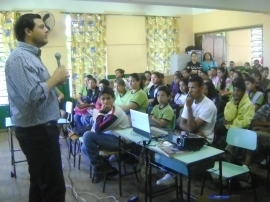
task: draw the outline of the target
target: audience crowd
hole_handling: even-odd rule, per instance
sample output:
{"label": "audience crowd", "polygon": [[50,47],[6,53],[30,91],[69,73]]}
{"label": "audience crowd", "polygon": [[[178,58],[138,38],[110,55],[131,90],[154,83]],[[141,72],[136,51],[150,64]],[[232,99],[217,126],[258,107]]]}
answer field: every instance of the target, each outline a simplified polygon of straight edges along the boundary
{"label": "audience crowd", "polygon": [[[202,63],[197,62],[197,55],[195,51],[191,55],[191,61],[180,71],[176,71],[173,76],[172,84],[164,84],[164,75],[159,72],[144,71],[144,74],[133,73],[126,77],[124,69],[116,69],[115,74],[115,80],[112,86],[106,78],[98,82],[90,75],[85,76],[85,83],[78,94],[74,110],[75,128],[85,128],[83,150],[89,158],[97,173],[108,172],[113,176],[117,174],[117,170],[99,156],[98,149],[118,149],[118,139],[113,136],[111,130],[130,127],[129,119],[130,109],[149,114],[149,122],[151,126],[171,130],[177,130],[195,133],[205,138],[206,144],[226,151],[227,160],[233,158],[232,153],[233,147],[226,144],[226,136],[229,128],[235,127],[253,130],[257,132],[258,140],[258,147],[255,153],[241,152],[245,155],[241,164],[250,168],[252,160],[259,152],[270,148],[270,92],[269,67],[262,67],[256,59],[252,67],[248,61],[244,65],[238,68],[232,60],[227,67],[225,62],[219,66],[210,53],[204,54]],[[167,173],[157,184],[167,184],[171,176]],[[100,180],[100,176],[96,175],[95,183]],[[98,115],[92,112],[97,109]],[[125,145],[129,143],[122,141]]]}

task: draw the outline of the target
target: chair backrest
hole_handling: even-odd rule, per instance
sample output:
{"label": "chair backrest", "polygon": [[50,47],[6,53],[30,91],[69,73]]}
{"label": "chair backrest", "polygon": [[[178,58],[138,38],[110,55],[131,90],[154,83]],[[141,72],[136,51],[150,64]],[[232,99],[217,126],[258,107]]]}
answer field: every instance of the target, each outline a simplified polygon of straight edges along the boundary
{"label": "chair backrest", "polygon": [[228,144],[234,146],[250,150],[255,150],[257,146],[257,136],[256,132],[250,130],[238,128],[229,128],[226,140]]}
{"label": "chair backrest", "polygon": [[72,122],[73,116],[72,117],[73,111],[73,106],[72,102],[68,101],[66,103],[65,110],[67,114],[67,119],[71,122]]}

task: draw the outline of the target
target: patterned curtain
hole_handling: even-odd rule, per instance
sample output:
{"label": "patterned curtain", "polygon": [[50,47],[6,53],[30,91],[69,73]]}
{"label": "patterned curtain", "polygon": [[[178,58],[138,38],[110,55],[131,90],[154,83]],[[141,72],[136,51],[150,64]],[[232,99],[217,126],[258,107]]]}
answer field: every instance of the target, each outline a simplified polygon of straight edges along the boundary
{"label": "patterned curtain", "polygon": [[166,75],[170,74],[170,55],[179,53],[179,44],[178,31],[177,18],[169,17],[153,17],[149,16],[151,17],[146,17],[146,34],[147,52],[147,56],[148,70],[152,71],[156,71],[164,73]]}
{"label": "patterned curtain", "polygon": [[[0,12],[0,30],[4,31],[3,32],[3,45],[4,51],[5,53],[9,53],[15,49],[17,45],[17,41],[15,35],[13,31],[14,25],[17,19],[19,18],[20,14],[16,12]],[[2,59],[4,58],[0,58],[0,60]]]}
{"label": "patterned curtain", "polygon": [[71,57],[72,79],[72,95],[76,96],[78,91],[84,83],[84,79],[85,75],[90,74],[98,80],[103,79],[106,77],[106,27],[106,19],[105,15],[91,14],[71,14]]}
{"label": "patterned curtain", "polygon": [[8,96],[6,86],[5,75],[5,71],[4,69],[5,63],[10,53],[10,52],[14,50],[17,44],[17,41],[13,31],[14,24],[20,15],[19,13],[15,12],[1,12],[0,10],[0,104],[8,104]]}

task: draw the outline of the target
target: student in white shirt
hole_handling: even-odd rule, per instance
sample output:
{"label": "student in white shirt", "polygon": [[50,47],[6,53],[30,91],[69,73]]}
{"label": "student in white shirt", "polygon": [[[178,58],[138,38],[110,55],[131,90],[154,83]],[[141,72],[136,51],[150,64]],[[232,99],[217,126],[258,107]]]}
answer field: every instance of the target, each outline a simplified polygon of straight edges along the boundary
{"label": "student in white shirt", "polygon": [[[182,117],[180,124],[180,129],[190,133],[194,133],[204,137],[210,144],[213,140],[214,134],[214,129],[216,121],[217,109],[213,102],[203,94],[203,78],[196,76],[190,79],[188,84],[189,90],[189,94],[186,101],[183,112],[181,117]],[[173,182],[171,174],[166,174],[163,178],[157,181],[157,185],[167,185]]]}

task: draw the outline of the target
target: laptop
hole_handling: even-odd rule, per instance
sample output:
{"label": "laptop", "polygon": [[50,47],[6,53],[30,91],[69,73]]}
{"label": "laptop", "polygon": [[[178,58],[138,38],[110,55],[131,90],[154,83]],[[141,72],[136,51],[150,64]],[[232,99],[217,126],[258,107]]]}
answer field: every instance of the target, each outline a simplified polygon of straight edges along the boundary
{"label": "laptop", "polygon": [[137,111],[131,109],[130,112],[131,121],[131,125],[133,129],[133,131],[144,137],[148,139],[150,139],[154,137],[160,137],[163,135],[167,135],[168,133],[167,131],[154,127],[150,127],[149,119],[149,115],[148,114]]}

